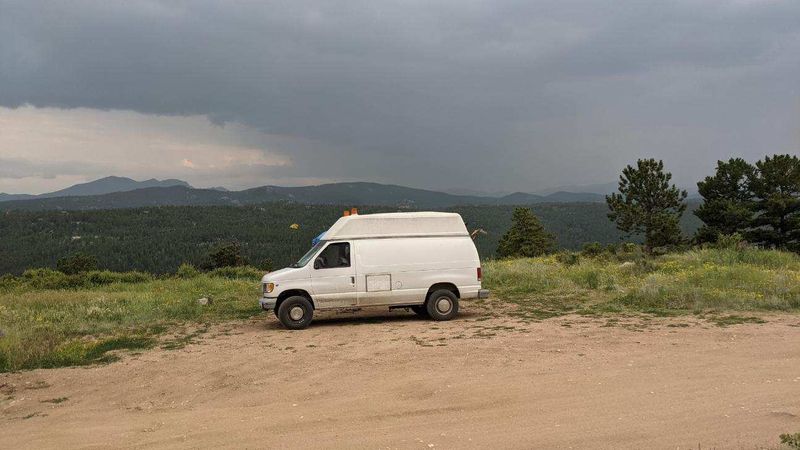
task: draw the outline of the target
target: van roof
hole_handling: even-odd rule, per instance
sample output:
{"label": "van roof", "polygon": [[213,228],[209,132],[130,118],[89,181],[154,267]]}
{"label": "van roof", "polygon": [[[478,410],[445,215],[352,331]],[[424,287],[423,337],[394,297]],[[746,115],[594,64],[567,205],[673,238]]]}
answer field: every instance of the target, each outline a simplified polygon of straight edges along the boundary
{"label": "van roof", "polygon": [[456,213],[430,212],[406,212],[402,213],[360,214],[341,217],[321,238],[325,240],[400,237],[469,236],[465,225],[460,215]]}

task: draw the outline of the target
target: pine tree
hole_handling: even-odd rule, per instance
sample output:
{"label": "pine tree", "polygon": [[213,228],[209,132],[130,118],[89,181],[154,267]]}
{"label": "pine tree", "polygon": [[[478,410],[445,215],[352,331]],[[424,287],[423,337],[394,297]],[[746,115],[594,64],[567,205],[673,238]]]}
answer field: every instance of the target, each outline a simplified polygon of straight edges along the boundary
{"label": "pine tree", "polygon": [[752,227],[746,235],[749,241],[765,246],[796,251],[800,251],[800,160],[797,156],[785,155],[774,155],[756,163],[757,175],[751,182],[751,187],[756,198],[754,206],[755,217],[752,222]]}
{"label": "pine tree", "polygon": [[664,171],[663,161],[652,159],[639,159],[636,167],[626,166],[619,180],[619,192],[605,197],[610,210],[608,218],[616,223],[617,228],[624,232],[632,234],[645,234],[645,247],[648,251],[654,248],[679,244],[683,240],[679,224],[680,218],[685,210],[687,193],[670,184],[672,174]]}
{"label": "pine tree", "polygon": [[720,235],[732,235],[736,233],[743,234],[751,224],[753,217],[754,195],[750,186],[751,182],[755,177],[756,171],[755,167],[740,158],[733,158],[726,162],[718,161],[716,173],[697,183],[699,193],[704,199],[703,203],[694,213],[705,224],[696,232],[695,241],[699,243],[706,242],[716,242]]}
{"label": "pine tree", "polygon": [[555,246],[555,240],[554,236],[546,231],[539,220],[529,208],[515,208],[512,217],[512,226],[502,237],[498,245],[497,253],[499,257],[533,257],[542,255],[551,252]]}
{"label": "pine tree", "polygon": [[211,270],[224,267],[231,267],[247,265],[247,260],[242,256],[241,245],[237,242],[232,242],[217,246],[207,255],[205,260],[201,265],[201,269],[206,270]]}

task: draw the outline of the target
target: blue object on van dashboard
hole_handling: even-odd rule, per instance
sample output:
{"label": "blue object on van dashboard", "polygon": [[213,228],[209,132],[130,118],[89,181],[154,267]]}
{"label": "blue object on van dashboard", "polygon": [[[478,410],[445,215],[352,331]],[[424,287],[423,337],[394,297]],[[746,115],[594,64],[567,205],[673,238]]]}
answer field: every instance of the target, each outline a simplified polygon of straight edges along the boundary
{"label": "blue object on van dashboard", "polygon": [[321,233],[316,237],[313,239],[312,240],[312,246],[313,246],[320,242],[323,238],[327,230],[326,231]]}

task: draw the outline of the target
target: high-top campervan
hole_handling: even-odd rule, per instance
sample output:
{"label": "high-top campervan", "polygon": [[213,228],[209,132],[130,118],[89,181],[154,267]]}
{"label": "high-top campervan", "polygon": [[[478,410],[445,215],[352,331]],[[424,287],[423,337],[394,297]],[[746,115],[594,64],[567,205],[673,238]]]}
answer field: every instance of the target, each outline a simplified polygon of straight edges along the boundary
{"label": "high-top campervan", "polygon": [[310,324],[314,311],[371,307],[408,308],[420,315],[436,320],[449,320],[458,313],[459,299],[486,298],[490,293],[481,287],[481,267],[477,250],[460,215],[454,213],[415,212],[360,215],[355,214],[342,217],[328,230],[318,237],[311,249],[292,266],[266,274],[262,280],[262,297],[259,303],[264,310],[272,310],[284,326],[291,329],[302,329]]}

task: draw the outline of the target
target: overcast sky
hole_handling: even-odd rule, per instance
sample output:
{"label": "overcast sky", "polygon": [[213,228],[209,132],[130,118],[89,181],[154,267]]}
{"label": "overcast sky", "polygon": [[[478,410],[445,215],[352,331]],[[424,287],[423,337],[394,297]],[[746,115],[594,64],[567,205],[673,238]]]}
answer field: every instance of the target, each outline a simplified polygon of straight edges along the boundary
{"label": "overcast sky", "polygon": [[197,186],[247,187],[268,184],[298,185],[347,180],[367,180],[438,189],[458,188],[485,191],[535,191],[554,186],[601,183],[615,180],[621,168],[641,157],[663,158],[679,183],[687,186],[711,171],[717,159],[741,156],[753,161],[767,154],[800,151],[800,0],[744,0],[662,1],[628,0],[350,1],[77,1],[0,0],[0,192],[43,192],[107,175],[184,179]]}

